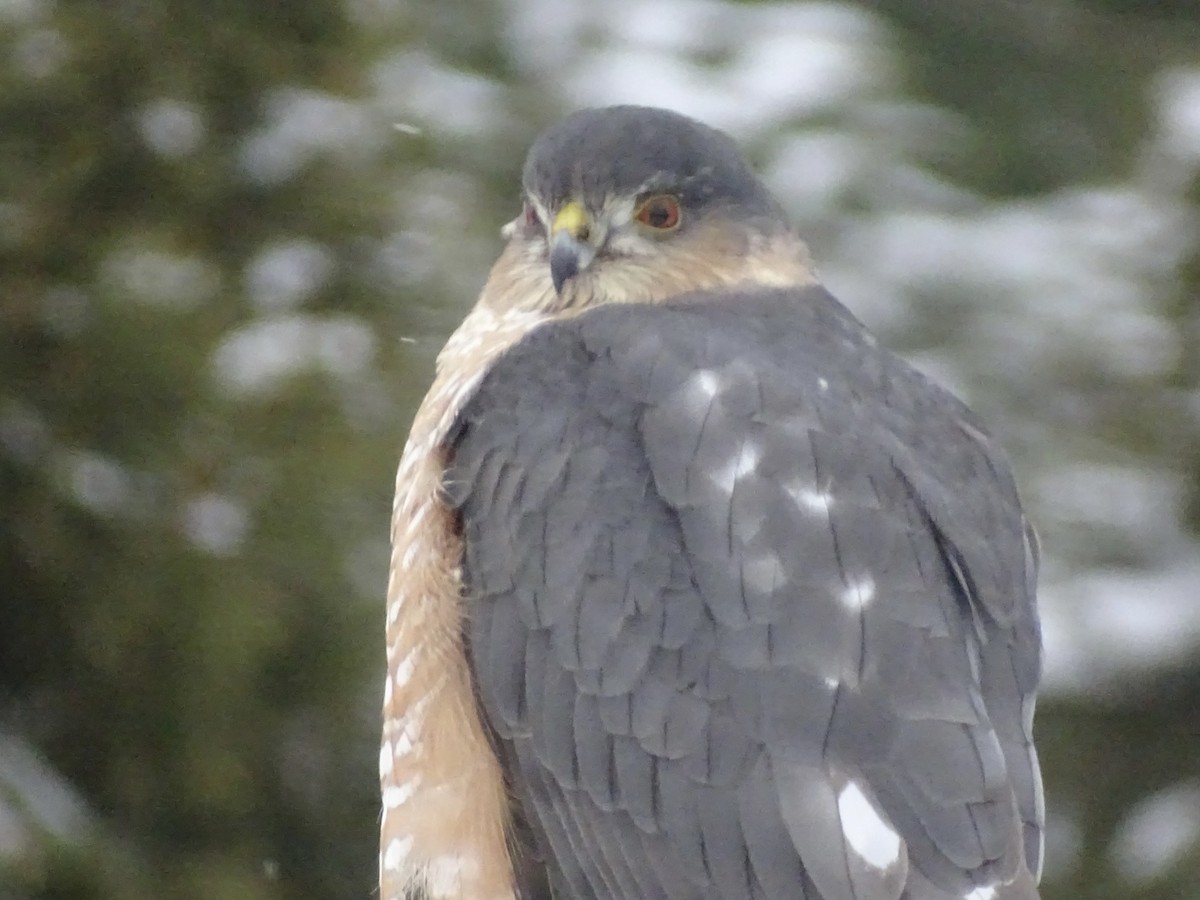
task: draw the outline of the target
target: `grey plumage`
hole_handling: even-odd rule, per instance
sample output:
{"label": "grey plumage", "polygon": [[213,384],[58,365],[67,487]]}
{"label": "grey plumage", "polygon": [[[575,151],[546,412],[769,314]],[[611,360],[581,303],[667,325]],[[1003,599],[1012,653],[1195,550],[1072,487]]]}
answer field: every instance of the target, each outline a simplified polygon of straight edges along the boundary
{"label": "grey plumage", "polygon": [[744,219],[771,222],[786,228],[786,218],[781,207],[746,163],[736,143],[726,134],[680,114],[660,109],[632,106],[581,110],[563,119],[542,134],[529,150],[523,173],[523,184],[526,195],[539,198],[550,208],[574,198],[597,210],[611,198],[670,189],[689,211],[702,213],[718,208]]}
{"label": "grey plumage", "polygon": [[1033,595],[1035,559],[1007,462],[964,405],[886,351],[822,288],[691,295],[665,304],[605,307],[535,329],[494,366],[448,436],[447,492],[463,529],[468,644],[484,717],[495,732],[558,898],[763,900],[1011,900],[1035,898],[1042,826],[1040,779],[1026,715],[1039,677],[1040,642]]}

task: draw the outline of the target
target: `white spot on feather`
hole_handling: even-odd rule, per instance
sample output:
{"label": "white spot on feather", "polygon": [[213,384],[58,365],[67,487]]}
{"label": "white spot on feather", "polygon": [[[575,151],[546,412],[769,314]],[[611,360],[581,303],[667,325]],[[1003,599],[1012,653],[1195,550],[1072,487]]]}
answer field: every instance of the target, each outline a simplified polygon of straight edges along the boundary
{"label": "white spot on feather", "polygon": [[397,481],[407,481],[410,476],[418,458],[412,451],[412,441],[411,437],[406,443],[397,471]]}
{"label": "white spot on feather", "polygon": [[801,488],[787,488],[788,493],[801,508],[811,513],[828,515],[833,504],[833,497],[829,492],[807,487]]}
{"label": "white spot on feather", "polygon": [[432,504],[428,503],[424,503],[419,506],[409,521],[407,529],[410,533],[415,535],[424,527],[423,523],[431,508]]}
{"label": "white spot on feather", "polygon": [[421,551],[421,543],[417,540],[413,540],[406,549],[402,557],[401,566],[402,570],[407,570],[411,568],[417,556]]}
{"label": "white spot on feather", "polygon": [[383,805],[389,809],[398,808],[414,795],[419,779],[413,779],[400,785],[386,787],[382,793]]}
{"label": "white spot on feather", "polygon": [[841,594],[841,601],[848,608],[854,610],[862,609],[874,599],[876,591],[876,586],[870,575],[850,580]]}
{"label": "white spot on feather", "polygon": [[748,442],[743,444],[741,450],[729,460],[727,464],[713,473],[712,478],[715,483],[726,492],[732,493],[737,481],[754,471],[760,459],[760,455],[758,449]]}
{"label": "white spot on feather", "polygon": [[900,837],[854,781],[849,781],[838,796],[838,807],[843,833],[847,842],[854,852],[868,864],[879,869],[886,869],[898,863],[903,846]]}
{"label": "white spot on feather", "polygon": [[379,761],[379,770],[380,778],[384,779],[392,772],[393,764],[393,748],[390,741],[384,741],[381,747]]}
{"label": "white spot on feather", "polygon": [[388,720],[384,722],[385,734],[390,737],[394,734],[394,756],[401,757],[414,753],[418,747],[424,719],[432,697],[431,692],[411,705],[399,719]]}
{"label": "white spot on feather", "polygon": [[997,893],[994,884],[988,886],[978,887],[973,890],[964,896],[963,900],[995,900]]}
{"label": "white spot on feather", "polygon": [[782,562],[778,556],[772,553],[766,553],[748,560],[742,567],[742,578],[745,584],[763,594],[770,594],[787,580]]}
{"label": "white spot on feather", "polygon": [[389,842],[383,857],[383,865],[386,870],[398,870],[407,858],[413,843],[413,839],[410,835],[403,838],[396,838]]}
{"label": "white spot on feather", "polygon": [[688,380],[688,384],[708,399],[714,398],[719,393],[720,382],[719,378],[712,370],[700,369],[693,374]]}
{"label": "white spot on feather", "polygon": [[818,384],[820,391],[827,391],[829,387],[829,381],[823,377],[818,377]]}
{"label": "white spot on feather", "polygon": [[400,663],[397,667],[394,677],[395,687],[402,688],[406,686],[413,676],[417,663],[417,653],[415,647]]}
{"label": "white spot on feather", "polygon": [[430,895],[436,898],[459,896],[462,892],[462,883],[473,876],[478,872],[478,864],[476,860],[454,854],[446,854],[430,861],[425,868],[426,881]]}
{"label": "white spot on feather", "polygon": [[421,731],[415,722],[409,722],[400,733],[400,737],[396,738],[396,756],[407,756],[416,749],[416,742],[420,737]]}

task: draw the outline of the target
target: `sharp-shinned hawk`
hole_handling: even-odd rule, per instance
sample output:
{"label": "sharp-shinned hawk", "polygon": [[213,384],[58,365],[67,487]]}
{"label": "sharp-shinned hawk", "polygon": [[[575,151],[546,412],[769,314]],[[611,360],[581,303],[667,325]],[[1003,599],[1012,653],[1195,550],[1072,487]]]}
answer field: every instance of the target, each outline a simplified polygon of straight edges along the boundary
{"label": "sharp-shinned hawk", "polygon": [[398,468],[388,606],[382,785],[381,899],[493,900],[1033,900],[1042,857],[1043,799],[1031,728],[1041,649],[1035,598],[1037,551],[1004,454],[965,405],[886,350],[817,282],[806,249],[730,137],[663,109],[617,107],[582,111],[553,126],[532,145],[523,173],[524,205],[475,307],[446,345]]}

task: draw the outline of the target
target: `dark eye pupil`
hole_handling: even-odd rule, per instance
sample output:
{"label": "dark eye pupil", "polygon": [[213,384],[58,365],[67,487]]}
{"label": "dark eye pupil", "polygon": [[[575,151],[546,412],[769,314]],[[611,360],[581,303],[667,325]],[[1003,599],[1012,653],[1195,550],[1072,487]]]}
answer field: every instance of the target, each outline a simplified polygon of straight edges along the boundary
{"label": "dark eye pupil", "polygon": [[636,213],[637,220],[648,227],[665,231],[673,229],[678,225],[680,212],[677,199],[672,196],[665,196],[648,198]]}
{"label": "dark eye pupil", "polygon": [[664,227],[670,224],[672,216],[670,208],[664,204],[654,204],[647,212],[647,219],[649,224],[656,227]]}

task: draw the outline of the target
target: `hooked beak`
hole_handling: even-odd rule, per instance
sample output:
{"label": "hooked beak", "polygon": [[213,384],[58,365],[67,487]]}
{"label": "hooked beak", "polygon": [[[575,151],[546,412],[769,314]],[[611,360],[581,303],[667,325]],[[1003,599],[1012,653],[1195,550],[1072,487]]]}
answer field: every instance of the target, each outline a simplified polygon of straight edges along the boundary
{"label": "hooked beak", "polygon": [[589,242],[592,231],[591,220],[583,206],[575,201],[570,201],[559,210],[551,226],[549,261],[552,282],[556,293],[561,293],[564,283],[589,267],[596,252]]}

